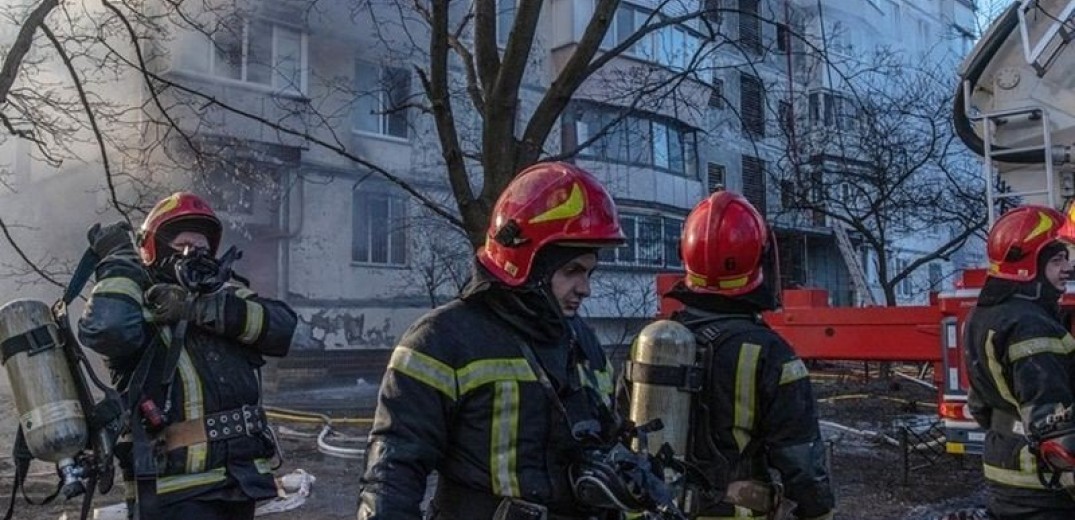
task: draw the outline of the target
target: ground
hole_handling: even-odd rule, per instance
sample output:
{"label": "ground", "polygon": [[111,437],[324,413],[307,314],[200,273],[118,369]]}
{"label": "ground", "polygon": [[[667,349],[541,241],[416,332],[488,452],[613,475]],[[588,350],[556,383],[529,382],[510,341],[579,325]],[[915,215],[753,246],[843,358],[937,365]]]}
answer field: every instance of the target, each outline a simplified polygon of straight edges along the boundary
{"label": "ground", "polygon": [[[838,367],[828,366],[816,370],[815,385],[824,434],[829,443],[829,450],[838,508],[837,520],[935,520],[957,511],[964,511],[964,516],[952,515],[950,519],[970,519],[969,511],[982,506],[984,501],[979,458],[944,455],[934,464],[927,465],[918,453],[909,458],[910,469],[905,483],[900,449],[882,441],[875,435],[849,432],[846,428],[884,433],[894,438],[899,437],[893,421],[920,426],[935,412],[928,405],[934,402],[934,391],[900,379],[865,379],[861,373],[852,373],[847,366]],[[320,429],[313,424],[277,422],[284,428],[281,442],[286,458],[279,475],[300,468],[316,476],[313,493],[301,508],[262,517],[304,520],[354,519],[358,476],[362,460],[341,458],[320,454],[314,438],[300,436],[315,433]],[[30,506],[19,500],[14,518],[29,520],[58,519],[65,511],[69,518],[78,518],[78,502],[45,506]],[[0,459],[0,505],[6,508],[12,473],[9,458]],[[0,395],[0,410],[5,410],[0,435],[8,435],[14,413],[10,398]],[[39,473],[31,490],[44,490],[52,481],[48,466],[34,468]],[[96,504],[107,505],[121,500],[121,485],[116,490],[96,500]],[[362,436],[364,432],[357,426],[343,426],[339,431],[348,437]],[[332,445],[356,447],[350,438],[329,438]],[[364,400],[370,397],[372,388],[367,382],[359,392]],[[8,441],[0,440],[2,453],[9,452]],[[309,405],[307,400],[296,398],[292,402]]]}

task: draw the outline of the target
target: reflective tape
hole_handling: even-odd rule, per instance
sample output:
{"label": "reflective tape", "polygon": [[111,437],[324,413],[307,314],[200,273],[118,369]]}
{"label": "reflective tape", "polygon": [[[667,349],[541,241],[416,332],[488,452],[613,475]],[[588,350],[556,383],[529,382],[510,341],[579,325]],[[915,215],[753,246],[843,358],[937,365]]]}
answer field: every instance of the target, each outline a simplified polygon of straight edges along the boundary
{"label": "reflective tape", "polygon": [[1063,338],[1050,337],[1042,338],[1035,338],[1015,343],[1009,346],[1008,351],[1009,358],[1012,362],[1027,357],[1035,355],[1048,353],[1060,355],[1068,355],[1075,351],[1075,341],[1070,334],[1066,334]]}
{"label": "reflective tape", "polygon": [[1006,401],[1010,403],[1018,410],[1019,404],[1015,399],[1003,374],[1003,368],[997,358],[996,353],[996,348],[993,339],[996,331],[988,330],[984,347],[986,352],[988,369],[999,394]]}
{"label": "reflective tape", "polygon": [[246,313],[243,330],[238,339],[241,342],[249,344],[255,342],[260,335],[264,327],[265,315],[264,307],[259,303],[251,301],[245,301]]}
{"label": "reflective tape", "polygon": [[157,483],[157,494],[165,494],[180,491],[200,486],[213,484],[224,481],[226,477],[224,466],[209,471],[192,474],[177,475],[158,478]]}
{"label": "reflective tape", "polygon": [[514,381],[500,381],[495,384],[491,431],[490,454],[490,473],[492,494],[496,496],[521,496],[517,472],[517,440],[519,416],[519,384]]}
{"label": "reflective tape", "polygon": [[[187,351],[183,349],[180,353],[177,368],[182,386],[184,420],[198,419],[204,416],[204,401],[201,381]],[[199,473],[205,470],[208,447],[207,442],[200,442],[186,447],[186,473]],[[174,348],[183,348],[181,345]]]}
{"label": "reflective tape", "polygon": [[432,357],[404,346],[397,346],[394,351],[387,367],[419,381],[446,395],[450,399],[455,400],[457,396],[455,371],[448,365]]}
{"label": "reflective tape", "polygon": [[112,277],[103,279],[96,283],[92,290],[93,296],[110,294],[126,296],[132,299],[140,305],[144,303],[143,291],[137,282],[129,278],[123,277]]}
{"label": "reflective tape", "polygon": [[762,346],[755,344],[743,343],[740,350],[735,379],[735,391],[734,412],[733,435],[741,454],[752,438],[756,401],[757,366]]}
{"label": "reflective tape", "polygon": [[782,366],[782,370],[779,384],[782,385],[789,383],[808,377],[809,373],[807,368],[801,359],[793,359],[793,360],[786,362]]}
{"label": "reflective tape", "polygon": [[537,381],[537,377],[529,365],[525,358],[498,358],[494,359],[484,359],[472,362],[455,372],[460,396],[467,394],[471,391],[486,384],[502,381],[526,381],[530,382]]}

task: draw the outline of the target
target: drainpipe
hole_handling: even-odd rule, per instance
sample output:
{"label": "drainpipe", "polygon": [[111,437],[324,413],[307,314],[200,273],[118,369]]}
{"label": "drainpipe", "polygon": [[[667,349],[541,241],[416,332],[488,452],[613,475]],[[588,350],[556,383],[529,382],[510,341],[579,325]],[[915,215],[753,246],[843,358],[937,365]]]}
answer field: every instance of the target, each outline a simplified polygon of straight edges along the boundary
{"label": "drainpipe", "polygon": [[[286,302],[290,287],[290,250],[291,240],[299,235],[302,231],[304,223],[304,181],[301,175],[287,171],[284,175],[284,186],[289,186],[285,192],[278,219],[278,252],[277,298]],[[296,211],[298,222],[296,227],[292,228],[292,205],[297,205]],[[289,187],[293,179],[295,184]],[[293,196],[291,191],[298,192]]]}

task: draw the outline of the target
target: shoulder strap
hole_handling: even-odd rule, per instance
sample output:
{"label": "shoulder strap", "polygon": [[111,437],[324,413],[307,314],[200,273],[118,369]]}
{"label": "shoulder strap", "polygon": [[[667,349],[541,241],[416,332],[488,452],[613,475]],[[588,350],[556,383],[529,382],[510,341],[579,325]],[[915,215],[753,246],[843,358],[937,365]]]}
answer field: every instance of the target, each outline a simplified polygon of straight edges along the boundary
{"label": "shoulder strap", "polygon": [[731,336],[747,329],[742,326],[747,324],[754,325],[759,325],[759,321],[756,316],[743,314],[727,315],[720,315],[714,318],[705,325],[695,330],[694,332],[696,340],[700,345],[709,345],[718,346]]}

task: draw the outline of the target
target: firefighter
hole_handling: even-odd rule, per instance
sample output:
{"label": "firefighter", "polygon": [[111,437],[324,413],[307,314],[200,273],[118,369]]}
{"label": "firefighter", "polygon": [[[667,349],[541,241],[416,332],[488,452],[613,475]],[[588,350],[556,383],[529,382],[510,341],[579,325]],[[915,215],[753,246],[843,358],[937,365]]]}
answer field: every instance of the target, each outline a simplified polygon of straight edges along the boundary
{"label": "firefighter", "polygon": [[593,332],[578,316],[580,304],[590,295],[590,276],[597,264],[599,249],[624,243],[613,200],[599,183],[585,171],[565,163],[539,163],[519,173],[497,200],[483,247],[478,251],[472,277],[457,299],[437,308],[417,320],[403,336],[394,351],[381,384],[373,427],[370,434],[357,514],[359,520],[418,520],[428,474],[438,471],[437,485],[430,507],[433,520],[476,520],[528,518],[553,520],[590,519],[600,514],[575,500],[568,469],[592,443],[613,434],[616,424],[611,405],[612,380],[609,363]]}
{"label": "firefighter", "polygon": [[1046,207],[1023,206],[1005,213],[992,227],[987,240],[988,276],[963,332],[970,383],[968,406],[976,421],[987,430],[982,460],[990,496],[989,509],[996,519],[1075,519],[1075,501],[1062,487],[1065,482],[1070,486],[1070,473],[1075,467],[1075,421],[1071,415],[1075,398],[1075,341],[1060,322],[1058,302],[1071,275],[1071,263],[1066,243],[1072,240],[1069,222],[1062,213]]}
{"label": "firefighter", "polygon": [[[211,293],[191,288],[190,278],[220,268],[216,255],[223,229],[213,211],[200,197],[181,191],[159,201],[145,219],[133,243],[127,222],[92,227],[88,234],[92,250],[101,258],[96,267],[96,283],[79,323],[79,341],[105,357],[116,388],[126,396],[134,414],[126,441],[116,448],[130,497],[137,491],[137,501],[128,500],[129,515],[144,519],[253,519],[256,501],[277,495],[270,465],[276,449],[260,405],[260,371],[264,356],[286,356],[296,324],[296,316],[285,303],[258,296],[237,279],[222,280]],[[196,264],[199,272],[191,274],[186,271]],[[137,462],[139,453],[150,455]]]}
{"label": "firefighter", "polygon": [[[686,274],[666,295],[686,306],[670,318],[690,328],[702,349],[702,384],[691,403],[690,418],[665,418],[671,420],[691,421],[688,459],[701,466],[710,488],[734,481],[752,481],[771,484],[770,469],[779,474],[785,497],[798,504],[793,516],[800,519],[832,519],[834,504],[812,389],[805,364],[796,356],[790,345],[763,322],[760,313],[779,306],[775,291],[764,271],[776,265],[776,245],[762,216],[744,197],[728,191],[718,191],[696,205],[685,221],[679,248]],[[767,518],[766,513],[735,505],[729,496],[722,501],[714,497],[694,512],[698,518]],[[765,493],[775,493],[775,486],[763,485]]]}

